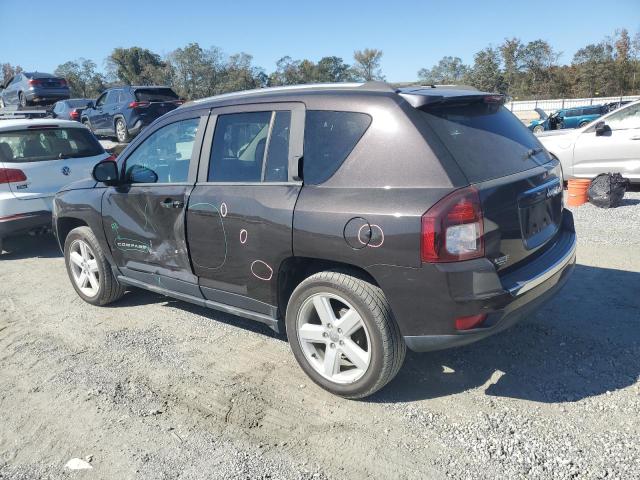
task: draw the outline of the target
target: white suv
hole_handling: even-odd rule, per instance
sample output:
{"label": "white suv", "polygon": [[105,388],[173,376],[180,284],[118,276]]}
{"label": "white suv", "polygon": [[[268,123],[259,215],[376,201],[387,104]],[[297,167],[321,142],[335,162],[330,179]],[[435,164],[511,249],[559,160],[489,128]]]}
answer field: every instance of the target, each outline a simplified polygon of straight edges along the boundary
{"label": "white suv", "polygon": [[72,182],[89,177],[93,167],[96,163],[109,157],[94,135],[85,127],[77,122],[60,120],[0,119],[0,255],[2,251],[2,242],[4,238],[38,229],[50,227],[52,201],[55,194],[60,188]]}
{"label": "white suv", "polygon": [[602,173],[620,173],[634,183],[640,183],[640,101],[636,101],[599,118],[584,127],[573,130],[567,129],[550,131],[537,135],[540,141],[550,154],[558,158],[562,165],[565,178],[592,178]]}

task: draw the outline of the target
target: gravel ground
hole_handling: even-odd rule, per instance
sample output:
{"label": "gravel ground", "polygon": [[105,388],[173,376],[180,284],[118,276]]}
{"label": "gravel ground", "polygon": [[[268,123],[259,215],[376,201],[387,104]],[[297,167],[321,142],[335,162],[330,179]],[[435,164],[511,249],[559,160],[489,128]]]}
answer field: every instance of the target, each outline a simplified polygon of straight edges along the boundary
{"label": "gravel ground", "polygon": [[[349,401],[334,397],[313,385],[296,364],[285,341],[261,325],[134,289],[112,308],[94,308],[82,302],[70,286],[61,256],[51,238],[20,238],[7,245],[12,251],[0,258],[0,479],[178,479],[473,478],[637,478],[640,461],[640,314],[640,249],[639,242],[640,194],[631,193],[625,206],[608,212],[588,205],[574,209],[580,238],[576,271],[564,290],[538,313],[507,332],[467,347],[427,354],[410,354],[396,380],[367,401]],[[92,470],[70,471],[64,466],[72,457],[89,460]]]}

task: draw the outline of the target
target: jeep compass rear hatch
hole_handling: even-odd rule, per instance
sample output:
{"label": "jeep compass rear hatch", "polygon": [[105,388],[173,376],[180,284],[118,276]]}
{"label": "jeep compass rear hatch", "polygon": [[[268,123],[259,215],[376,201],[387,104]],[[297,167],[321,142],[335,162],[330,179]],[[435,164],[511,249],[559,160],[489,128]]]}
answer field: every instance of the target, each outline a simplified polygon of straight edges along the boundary
{"label": "jeep compass rear hatch", "polygon": [[562,176],[559,164],[552,161],[539,142],[518,119],[503,106],[503,96],[467,92],[457,95],[452,94],[439,97],[433,97],[418,107],[423,118],[446,148],[479,195],[484,223],[484,253],[500,269],[505,269],[514,265],[538,251],[557,233],[562,219]]}

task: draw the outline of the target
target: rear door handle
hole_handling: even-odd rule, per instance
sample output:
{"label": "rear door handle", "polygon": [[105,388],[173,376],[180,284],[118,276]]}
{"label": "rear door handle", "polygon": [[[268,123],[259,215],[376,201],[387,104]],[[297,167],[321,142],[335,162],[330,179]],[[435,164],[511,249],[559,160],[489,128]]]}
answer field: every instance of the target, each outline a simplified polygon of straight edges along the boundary
{"label": "rear door handle", "polygon": [[635,135],[637,136],[633,136],[629,139],[634,140],[640,140],[640,135]]}
{"label": "rear door handle", "polygon": [[160,203],[161,207],[166,208],[183,208],[184,206],[184,202],[180,200],[174,200],[170,198],[166,199]]}

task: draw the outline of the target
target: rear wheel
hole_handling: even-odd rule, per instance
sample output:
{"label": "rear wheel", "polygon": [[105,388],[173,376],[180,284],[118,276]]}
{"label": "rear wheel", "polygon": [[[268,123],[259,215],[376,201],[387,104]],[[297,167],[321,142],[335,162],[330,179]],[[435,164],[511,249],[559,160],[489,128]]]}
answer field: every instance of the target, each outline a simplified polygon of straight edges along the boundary
{"label": "rear wheel", "polygon": [[581,128],[585,126],[590,122],[587,121],[583,121],[585,122],[581,122],[578,126],[578,128]]}
{"label": "rear wheel", "polygon": [[95,236],[89,227],[84,226],[73,229],[65,240],[64,252],[66,265],[68,274],[74,288],[81,298],[92,305],[106,305],[119,299],[124,295],[125,289],[117,280],[113,274],[111,267],[107,261]]}
{"label": "rear wheel", "polygon": [[128,143],[131,138],[127,128],[126,124],[122,118],[118,118],[115,123],[116,136],[119,143]]}
{"label": "rear wheel", "polygon": [[385,296],[380,288],[351,274],[335,271],[325,271],[314,275],[303,281],[294,291],[287,307],[286,322],[287,333],[294,356],[307,375],[316,383],[333,394],[354,399],[366,397],[379,390],[395,377],[405,359],[406,347]]}
{"label": "rear wheel", "polygon": [[26,107],[30,104],[29,103],[26,98],[26,97],[23,92],[19,92],[19,103],[21,107]]}
{"label": "rear wheel", "polygon": [[0,108],[5,108],[5,104],[3,98],[0,97]]}

